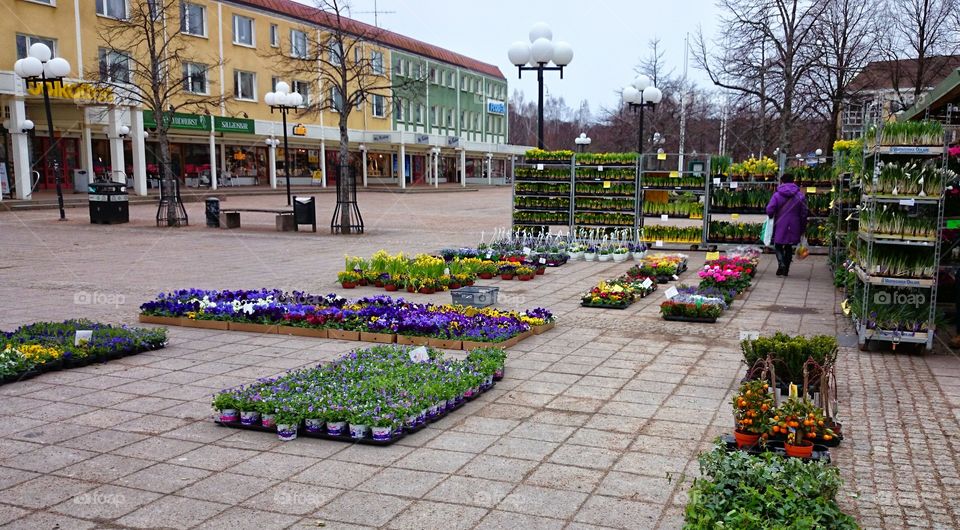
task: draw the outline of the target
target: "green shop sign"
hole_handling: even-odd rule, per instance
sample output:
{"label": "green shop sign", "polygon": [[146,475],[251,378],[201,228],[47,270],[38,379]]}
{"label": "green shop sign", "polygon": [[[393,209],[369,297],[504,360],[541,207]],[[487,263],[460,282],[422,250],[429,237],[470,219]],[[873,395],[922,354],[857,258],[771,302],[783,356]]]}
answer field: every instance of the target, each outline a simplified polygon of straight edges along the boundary
{"label": "green shop sign", "polygon": [[[210,131],[210,116],[180,113],[175,113],[166,116],[170,121],[168,126],[172,129],[203,131]],[[254,120],[249,119],[225,117],[214,117],[214,130],[218,132],[226,132],[246,134],[255,134]],[[148,110],[143,112],[145,128],[155,128],[157,124],[154,113]]]}

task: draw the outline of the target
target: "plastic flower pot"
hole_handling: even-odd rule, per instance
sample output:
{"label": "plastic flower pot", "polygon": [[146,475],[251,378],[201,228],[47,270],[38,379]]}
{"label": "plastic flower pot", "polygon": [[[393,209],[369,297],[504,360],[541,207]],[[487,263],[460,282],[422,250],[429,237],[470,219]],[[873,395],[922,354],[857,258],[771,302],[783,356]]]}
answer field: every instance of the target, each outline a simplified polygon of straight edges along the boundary
{"label": "plastic flower pot", "polygon": [[354,282],[342,282],[341,286],[345,289],[352,289],[356,288],[357,284]]}
{"label": "plastic flower pot", "polygon": [[220,411],[220,421],[226,423],[239,421],[240,417],[238,411],[235,409],[224,409]]}
{"label": "plastic flower pot", "polygon": [[249,426],[255,425],[260,422],[260,413],[256,411],[241,411],[240,416],[240,420],[242,425]]}
{"label": "plastic flower pot", "polygon": [[613,254],[613,261],[618,263],[626,261],[629,256],[625,253],[621,253],[623,254]]}
{"label": "plastic flower pot", "polygon": [[261,426],[268,428],[272,428],[276,426],[275,417],[273,414],[263,414],[261,418]]}
{"label": "plastic flower pot", "polygon": [[521,281],[529,281],[533,279],[533,276],[531,275],[526,275],[522,276],[518,276],[518,279]]}
{"label": "plastic flower pot", "polygon": [[367,436],[370,429],[369,425],[355,424],[349,424],[349,431],[351,438],[356,439],[361,439]]}
{"label": "plastic flower pot", "polygon": [[426,423],[429,413],[429,409],[423,409],[417,416],[417,426],[422,425]]}
{"label": "plastic flower pot", "polygon": [[340,436],[344,434],[346,429],[347,423],[343,421],[339,421],[335,422],[326,422],[326,431],[328,435],[335,436]]}
{"label": "plastic flower pot", "polygon": [[747,448],[756,445],[760,438],[760,435],[744,432],[739,431],[741,430],[735,430],[734,433],[735,438],[738,448]]}
{"label": "plastic flower pot", "polygon": [[603,262],[610,261],[611,259],[611,255],[609,254],[600,254],[598,257],[598,261]]}
{"label": "plastic flower pot", "polygon": [[390,426],[382,427],[375,426],[371,429],[373,441],[389,441],[393,434],[393,430]]}
{"label": "plastic flower pot", "polygon": [[493,274],[491,273],[478,273],[478,277],[481,279],[485,279],[488,280],[493,278]]}
{"label": "plastic flower pot", "polygon": [[505,273],[501,274],[501,279],[504,280],[512,280],[514,276],[513,274],[508,273]]}
{"label": "plastic flower pot", "polygon": [[314,418],[309,418],[304,420],[305,430],[309,433],[321,433],[324,427],[324,421],[320,419]]}
{"label": "plastic flower pot", "polygon": [[542,267],[537,268],[536,271],[536,275],[544,275],[545,273],[546,267],[540,266]]}
{"label": "plastic flower pot", "polygon": [[408,429],[414,429],[418,424],[419,426],[418,420],[418,416],[414,415],[409,415],[404,420],[404,427]]}
{"label": "plastic flower pot", "polygon": [[585,261],[595,261],[597,256],[596,253],[584,253],[583,258],[584,256]]}
{"label": "plastic flower pot", "polygon": [[284,441],[291,441],[296,439],[297,437],[298,426],[294,424],[277,424],[277,432],[279,440]]}
{"label": "plastic flower pot", "polygon": [[398,286],[394,284],[386,284],[385,286],[384,284],[384,289],[389,292],[394,292],[398,290]]}
{"label": "plastic flower pot", "polygon": [[812,458],[813,444],[804,440],[804,445],[792,445],[786,442],[784,446],[787,455],[791,457],[804,458]]}
{"label": "plastic flower pot", "polygon": [[451,411],[455,408],[458,403],[458,402],[457,398],[452,398],[446,401],[446,409],[447,411]]}

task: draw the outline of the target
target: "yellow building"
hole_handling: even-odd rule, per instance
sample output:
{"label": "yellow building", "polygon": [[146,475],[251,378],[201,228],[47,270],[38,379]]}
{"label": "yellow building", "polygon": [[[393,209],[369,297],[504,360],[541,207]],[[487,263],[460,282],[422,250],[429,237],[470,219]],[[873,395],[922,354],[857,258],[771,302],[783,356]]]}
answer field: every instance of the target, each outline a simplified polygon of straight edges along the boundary
{"label": "yellow building", "polygon": [[[292,53],[323,40],[331,22],[320,12],[288,0],[184,0],[2,0],[5,14],[0,23],[0,63],[0,95],[4,116],[1,182],[8,179],[16,198],[29,199],[33,190],[53,189],[55,179],[54,159],[69,191],[76,174],[79,191],[86,191],[85,182],[94,178],[128,181],[139,195],[156,185],[158,150],[150,132],[156,123],[152,113],[127,101],[119,91],[94,84],[103,76],[129,76],[131,58],[103,40],[104,28],[155,4],[171,6],[166,21],[181,30],[176,37],[184,49],[182,77],[178,71],[174,82],[185,84],[191,100],[206,96],[218,102],[175,114],[170,131],[172,170],[188,186],[276,184],[275,156],[281,172],[288,165],[295,184],[331,185],[336,174],[336,151],[339,145],[338,114],[334,111],[291,113],[288,119],[289,157],[270,140],[284,135],[279,115],[271,112],[263,97],[282,79],[312,103],[334,96],[319,78],[283,78],[288,65],[277,63],[280,53]],[[507,130],[504,124],[493,134],[448,126],[440,130],[428,121],[413,127],[412,111],[406,110],[408,123],[398,127],[389,89],[351,111],[348,122],[351,154],[364,186],[369,182],[439,183],[440,177],[465,184],[470,179],[486,182],[509,173],[509,160],[523,149],[506,145]],[[459,78],[484,76],[491,95],[506,94],[506,80],[497,67],[391,32],[377,30],[376,43],[365,43],[360,52],[380,62],[387,87],[393,74],[392,52],[401,51],[406,65],[412,56],[427,72],[441,67]],[[55,142],[50,146],[41,89],[27,85],[11,69],[37,41],[48,45],[56,55],[69,61],[72,68],[63,85],[50,91]],[[359,31],[370,27],[349,19],[345,27]],[[489,120],[507,120],[504,110]],[[454,116],[462,115],[459,108],[449,109]],[[433,108],[428,100],[418,107]],[[453,166],[454,172],[437,169]]]}

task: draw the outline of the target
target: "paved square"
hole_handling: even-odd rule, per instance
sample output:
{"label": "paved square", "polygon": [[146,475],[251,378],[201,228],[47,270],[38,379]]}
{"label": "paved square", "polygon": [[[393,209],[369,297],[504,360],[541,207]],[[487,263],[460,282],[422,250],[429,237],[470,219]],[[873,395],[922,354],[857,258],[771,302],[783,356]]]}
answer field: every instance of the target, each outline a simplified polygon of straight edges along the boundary
{"label": "paved square", "polygon": [[[579,295],[601,279],[623,273],[627,264],[572,263],[530,283],[496,281],[506,308],[548,307],[558,315],[558,328],[510,348],[505,380],[467,407],[386,449],[307,439],[284,444],[271,435],[219,428],[210,421],[209,395],[223,387],[337,358],[360,343],[172,327],[167,349],[0,386],[0,523],[16,528],[318,528],[604,528],[679,528],[697,453],[732,424],[727,402],[743,372],[738,347],[739,331],[850,334],[823,257],[797,262],[789,279],[773,276],[771,256],[764,256],[754,288],[714,325],[691,325],[658,319],[659,292],[620,312],[579,308]],[[359,296],[382,293],[369,287],[344,292],[334,281],[345,254],[368,256],[380,248],[393,252],[431,252],[445,246],[470,245],[509,223],[509,188],[473,192],[401,194],[361,193],[360,201],[369,233],[358,236],[273,232],[272,218],[252,216],[242,230],[224,231],[204,228],[202,204],[187,204],[193,226],[177,230],[153,228],[154,206],[132,206],[130,225],[90,226],[85,210],[68,210],[69,223],[57,223],[55,211],[0,212],[0,329],[10,329],[27,322],[81,317],[134,324],[138,305],[162,291],[188,287],[228,289],[270,287]],[[936,354],[918,355],[842,351],[838,371],[841,413],[846,439],[833,455],[846,483],[838,499],[867,528],[960,527],[960,464],[960,361],[942,346]],[[229,197],[229,206],[276,206],[283,197]],[[332,211],[333,195],[318,195],[321,221]],[[413,295],[417,301],[448,302],[449,294]],[[115,304],[76,303],[109,299],[80,293],[114,295]],[[691,269],[702,263],[703,254],[692,253]],[[696,282],[689,271],[680,280]]]}

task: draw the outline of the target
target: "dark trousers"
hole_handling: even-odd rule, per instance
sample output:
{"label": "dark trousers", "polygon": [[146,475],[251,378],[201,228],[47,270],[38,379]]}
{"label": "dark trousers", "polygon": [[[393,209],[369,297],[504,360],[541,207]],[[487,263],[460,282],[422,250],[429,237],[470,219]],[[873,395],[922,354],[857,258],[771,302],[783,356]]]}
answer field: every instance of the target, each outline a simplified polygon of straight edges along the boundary
{"label": "dark trousers", "polygon": [[774,247],[779,267],[781,269],[785,272],[789,272],[789,268],[791,263],[794,252],[794,246],[789,244],[775,244]]}

